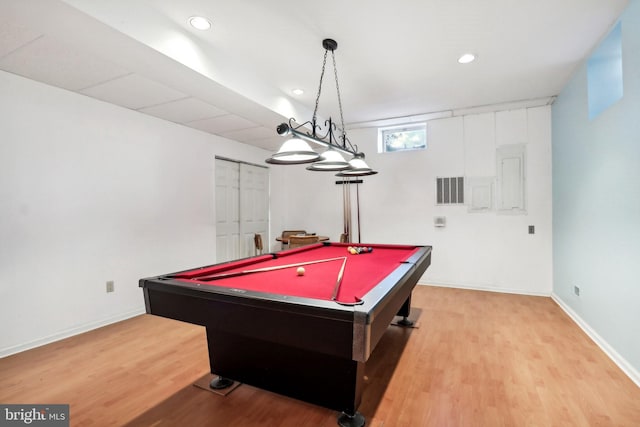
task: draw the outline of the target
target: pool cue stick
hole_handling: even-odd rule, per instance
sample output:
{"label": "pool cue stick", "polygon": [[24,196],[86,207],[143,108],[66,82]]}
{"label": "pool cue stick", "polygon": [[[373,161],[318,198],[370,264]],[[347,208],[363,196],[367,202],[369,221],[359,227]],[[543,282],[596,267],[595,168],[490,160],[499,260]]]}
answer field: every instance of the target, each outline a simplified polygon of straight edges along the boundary
{"label": "pool cue stick", "polygon": [[353,242],[352,235],[352,223],[351,202],[351,178],[348,178],[347,191],[347,207],[349,238],[349,242]]}
{"label": "pool cue stick", "polygon": [[346,177],[343,181],[342,187],[343,193],[343,232],[345,236],[345,242],[349,242],[349,235],[347,223],[347,209],[346,188]]}
{"label": "pool cue stick", "polygon": [[356,181],[356,202],[357,216],[358,236],[358,243],[361,243],[361,236],[360,215],[360,210],[359,189],[359,185]]}
{"label": "pool cue stick", "polygon": [[220,279],[245,275],[261,272],[275,271],[276,270],[307,265],[327,262],[334,261],[342,259],[346,259],[346,257],[338,257],[334,258],[309,261],[291,264],[268,267],[250,270],[246,270],[210,276],[205,276],[201,278],[196,278],[193,280],[200,281],[211,281]]}
{"label": "pool cue stick", "polygon": [[345,256],[340,270],[338,276],[335,287],[334,288],[331,300],[336,301],[338,291],[340,287],[343,277],[345,267],[347,259]]}
{"label": "pool cue stick", "polygon": [[352,242],[351,229],[351,220],[350,197],[350,178],[345,177],[343,181],[343,198],[344,220],[344,229],[347,236],[347,242]]}

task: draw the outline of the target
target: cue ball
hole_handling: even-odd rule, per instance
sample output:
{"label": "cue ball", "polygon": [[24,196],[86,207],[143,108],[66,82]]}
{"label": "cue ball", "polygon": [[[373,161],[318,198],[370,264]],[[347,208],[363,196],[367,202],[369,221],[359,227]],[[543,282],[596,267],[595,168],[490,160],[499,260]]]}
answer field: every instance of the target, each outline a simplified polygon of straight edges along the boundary
{"label": "cue ball", "polygon": [[302,276],[305,274],[305,270],[304,267],[298,267],[297,270],[297,274],[298,276]]}

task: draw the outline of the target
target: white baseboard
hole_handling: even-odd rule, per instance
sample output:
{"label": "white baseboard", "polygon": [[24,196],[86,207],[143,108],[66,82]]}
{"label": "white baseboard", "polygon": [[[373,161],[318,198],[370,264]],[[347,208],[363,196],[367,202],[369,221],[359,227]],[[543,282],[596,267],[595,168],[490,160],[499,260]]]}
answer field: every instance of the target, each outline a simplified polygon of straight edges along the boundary
{"label": "white baseboard", "polygon": [[640,386],[640,373],[623,357],[594,330],[572,309],[556,294],[552,292],[551,297],[562,309],[602,350],[639,388]]}
{"label": "white baseboard", "polygon": [[491,292],[504,293],[525,295],[532,296],[540,296],[549,297],[551,293],[549,292],[534,292],[527,290],[518,289],[502,288],[474,285],[456,284],[443,282],[439,282],[429,281],[428,283],[419,281],[418,285],[452,288],[474,290]]}
{"label": "white baseboard", "polygon": [[0,349],[0,358],[38,347],[95,329],[140,315],[145,313],[145,309],[137,309],[119,314],[108,318],[78,326],[64,331],[11,347]]}

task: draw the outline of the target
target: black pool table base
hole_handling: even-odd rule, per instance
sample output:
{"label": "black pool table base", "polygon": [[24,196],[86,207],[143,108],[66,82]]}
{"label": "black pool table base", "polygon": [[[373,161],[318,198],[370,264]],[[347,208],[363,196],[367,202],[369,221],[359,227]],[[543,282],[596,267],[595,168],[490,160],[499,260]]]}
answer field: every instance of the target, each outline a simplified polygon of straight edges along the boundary
{"label": "black pool table base", "polygon": [[[362,427],[366,424],[365,418],[360,412],[356,412],[352,415],[342,412],[338,417],[337,422],[340,427]],[[233,380],[221,376],[217,376],[210,382],[209,387],[213,390],[219,391],[230,387],[237,383]]]}

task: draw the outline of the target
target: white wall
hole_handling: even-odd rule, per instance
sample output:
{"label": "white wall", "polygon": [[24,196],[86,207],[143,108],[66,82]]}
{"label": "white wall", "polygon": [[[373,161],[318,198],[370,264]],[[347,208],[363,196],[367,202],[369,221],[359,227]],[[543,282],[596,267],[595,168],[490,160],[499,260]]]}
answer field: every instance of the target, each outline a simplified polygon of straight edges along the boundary
{"label": "white wall", "polygon": [[[421,281],[427,283],[539,295],[549,295],[552,288],[551,235],[551,135],[550,106],[509,111],[503,111],[433,120],[428,123],[428,148],[422,151],[377,154],[377,128],[349,130],[349,137],[367,156],[367,161],[380,174],[364,178],[364,184],[360,186],[362,242],[424,244],[433,246],[432,264]],[[469,214],[467,206],[435,206],[435,177],[440,176],[496,176],[496,148],[506,144],[526,144],[526,179],[527,215],[504,215],[494,212]],[[301,166],[281,166],[280,188],[272,190],[287,208],[280,224],[285,228],[298,227],[337,238],[342,230],[342,203],[341,188],[335,185],[336,178],[333,173],[309,172]],[[433,226],[433,216],[446,216],[446,228],[438,229]],[[528,234],[528,225],[535,225],[535,235]]]}
{"label": "white wall", "polygon": [[[214,156],[218,155],[261,164],[269,153],[257,148],[227,140],[0,71],[0,356],[45,343],[143,312],[145,304],[137,282],[140,278],[215,262]],[[105,288],[107,280],[115,280],[115,292],[107,294]],[[275,204],[275,216],[280,216]]]}
{"label": "white wall", "polygon": [[[582,65],[560,94],[553,107],[554,243],[554,297],[635,382],[640,386],[640,279],[640,186],[640,120],[640,1],[631,2],[620,18],[622,34],[623,97],[592,120],[588,116],[588,73],[586,63]],[[580,288],[579,296],[574,293],[574,285]]]}

